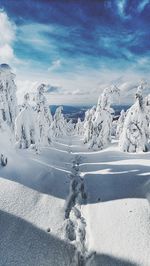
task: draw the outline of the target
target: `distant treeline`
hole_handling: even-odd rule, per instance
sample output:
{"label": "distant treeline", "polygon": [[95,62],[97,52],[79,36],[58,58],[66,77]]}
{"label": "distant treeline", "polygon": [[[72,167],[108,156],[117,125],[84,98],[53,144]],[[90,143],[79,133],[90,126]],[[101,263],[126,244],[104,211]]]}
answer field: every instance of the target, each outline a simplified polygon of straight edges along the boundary
{"label": "distant treeline", "polygon": [[[73,122],[76,123],[78,118],[80,118],[82,122],[83,121],[85,116],[85,112],[93,106],[72,106],[62,105],[63,107],[63,112],[66,119],[68,120],[72,119]],[[115,119],[119,119],[118,118],[122,109],[126,110],[125,111],[131,106],[127,105],[113,105],[112,108],[114,109],[115,113],[114,112]],[[52,105],[50,106],[52,115],[54,115],[55,112],[58,106],[59,105]]]}

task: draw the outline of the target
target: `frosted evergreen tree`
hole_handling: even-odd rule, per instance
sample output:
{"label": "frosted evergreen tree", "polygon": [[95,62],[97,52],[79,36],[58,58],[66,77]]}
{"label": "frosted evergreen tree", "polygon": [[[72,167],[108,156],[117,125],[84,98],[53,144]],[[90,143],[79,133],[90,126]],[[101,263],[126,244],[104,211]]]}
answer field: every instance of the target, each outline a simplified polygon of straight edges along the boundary
{"label": "frosted evergreen tree", "polygon": [[20,112],[16,118],[15,123],[15,132],[16,142],[17,147],[25,149],[25,148],[29,148],[31,145],[36,149],[34,150],[38,151],[39,145],[38,141],[39,139],[39,133],[37,123],[36,125],[35,113],[29,103],[29,99],[30,99],[28,92],[24,97],[24,101],[23,108]]}
{"label": "frosted evergreen tree", "polygon": [[116,132],[116,136],[119,137],[120,137],[121,134],[123,130],[124,120],[125,122],[125,119],[126,113],[123,109],[120,114],[120,116],[118,120]]}
{"label": "frosted evergreen tree", "polygon": [[4,140],[2,141],[7,141],[7,144],[11,146],[12,144],[12,138],[13,140],[12,135],[11,128],[9,127],[6,121],[4,121],[0,116],[0,138]]}
{"label": "frosted evergreen tree", "polygon": [[67,134],[70,135],[74,134],[74,130],[75,126],[71,118],[66,124],[67,126],[66,131],[67,129]]}
{"label": "frosted evergreen tree", "polygon": [[93,133],[93,121],[96,109],[96,108],[94,105],[91,109],[87,110],[85,114],[84,127],[84,143],[88,143],[89,141],[92,137]]}
{"label": "frosted evergreen tree", "polygon": [[90,125],[92,117],[90,117],[90,110],[88,110],[85,112],[84,127],[84,143],[87,143],[89,141],[90,137]]}
{"label": "frosted evergreen tree", "polygon": [[[6,166],[7,164],[7,160],[8,160],[5,153],[10,149],[12,149],[12,132],[10,126],[6,123],[8,122],[4,121],[2,116],[0,115],[0,164],[2,166]],[[1,114],[2,114],[1,109],[0,110],[0,114]]]}
{"label": "frosted evergreen tree", "polygon": [[118,121],[117,120],[113,120],[112,123],[111,136],[116,137],[117,133],[117,123]]}
{"label": "frosted evergreen tree", "polygon": [[59,106],[56,110],[55,112],[53,121],[51,125],[51,133],[53,136],[54,137],[60,137],[66,134],[67,123],[62,112],[63,111],[63,107],[61,106]]}
{"label": "frosted evergreen tree", "polygon": [[122,133],[120,137],[119,144],[121,151],[128,152],[130,152],[147,151],[148,147],[148,126],[147,122],[145,105],[142,93],[143,89],[143,84],[142,84],[138,87],[136,95],[136,100],[135,104],[131,106],[131,107],[127,112],[126,118],[125,119]]}
{"label": "frosted evergreen tree", "polygon": [[150,141],[150,94],[146,97],[145,98],[145,104],[146,112],[146,116],[148,127],[148,133],[149,143]]}
{"label": "frosted evergreen tree", "polygon": [[15,75],[11,72],[11,68],[6,64],[1,64],[0,67],[0,102],[1,114],[1,118],[8,123],[9,126],[13,129],[14,129],[15,120],[17,113],[17,106],[16,89],[16,85],[14,79],[15,79]]}
{"label": "frosted evergreen tree", "polygon": [[113,117],[112,115],[114,112],[112,108],[110,107],[111,105],[113,94],[119,94],[119,89],[115,86],[111,86],[113,87],[106,88],[101,95],[98,100],[96,111],[92,120],[92,134],[89,148],[95,147],[101,149],[102,149],[111,141],[112,121]]}
{"label": "frosted evergreen tree", "polygon": [[45,84],[41,84],[37,89],[36,101],[37,119],[37,124],[39,128],[39,132],[40,142],[41,144],[46,145],[51,143],[50,127],[51,125],[53,120],[52,117],[49,105],[48,106],[47,100],[44,94],[45,90],[44,90],[46,86]]}

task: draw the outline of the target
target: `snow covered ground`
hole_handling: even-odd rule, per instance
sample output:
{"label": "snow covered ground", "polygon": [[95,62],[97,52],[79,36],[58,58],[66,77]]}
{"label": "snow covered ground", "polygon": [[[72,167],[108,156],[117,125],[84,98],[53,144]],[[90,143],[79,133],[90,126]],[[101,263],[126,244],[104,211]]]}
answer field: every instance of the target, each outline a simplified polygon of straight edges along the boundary
{"label": "snow covered ground", "polygon": [[150,261],[149,253],[150,249],[150,210],[149,206],[150,198],[150,152],[146,153],[131,154],[125,153],[119,151],[116,142],[112,143],[110,147],[100,151],[89,151],[85,145],[83,146],[82,141],[79,137],[75,136],[57,140],[48,148],[43,148],[40,155],[35,154],[33,150],[19,150],[5,147],[5,153],[8,157],[8,165],[0,169],[0,265],[13,266],[66,266],[85,265],[92,266],[96,265],[101,266],[150,266]]}

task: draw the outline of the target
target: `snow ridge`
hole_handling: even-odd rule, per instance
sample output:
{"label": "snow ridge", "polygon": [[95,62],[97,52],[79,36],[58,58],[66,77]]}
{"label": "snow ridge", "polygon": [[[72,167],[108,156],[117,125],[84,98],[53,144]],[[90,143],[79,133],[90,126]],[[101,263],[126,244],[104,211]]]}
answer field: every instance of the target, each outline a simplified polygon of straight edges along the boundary
{"label": "snow ridge", "polygon": [[87,199],[87,195],[85,189],[84,183],[84,179],[80,176],[79,169],[81,161],[82,158],[79,156],[75,156],[75,158],[72,163],[72,171],[70,175],[71,182],[70,183],[70,190],[69,195],[66,201],[65,212],[65,228],[66,238],[70,241],[75,245],[75,254],[72,261],[71,266],[83,266],[87,265],[87,262],[93,257],[93,253],[89,253],[86,246],[86,221],[82,214],[81,207],[82,204],[86,204]]}

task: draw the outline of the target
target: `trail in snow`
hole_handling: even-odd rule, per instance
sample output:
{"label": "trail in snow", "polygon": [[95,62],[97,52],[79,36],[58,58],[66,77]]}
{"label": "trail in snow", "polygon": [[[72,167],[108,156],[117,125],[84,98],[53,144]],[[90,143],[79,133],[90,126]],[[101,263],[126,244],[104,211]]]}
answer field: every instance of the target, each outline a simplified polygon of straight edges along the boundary
{"label": "trail in snow", "polygon": [[[65,207],[66,231],[66,237],[75,247],[75,254],[73,258],[71,266],[90,266],[94,265],[121,266],[149,266],[148,253],[149,242],[148,237],[149,233],[148,228],[148,203],[145,194],[144,185],[147,181],[148,175],[145,179],[139,177],[143,173],[149,174],[149,155],[141,154],[132,155],[119,152],[113,145],[107,150],[96,152],[82,151],[83,148],[78,139],[72,139],[73,145],[70,144],[69,152],[71,153],[73,159],[70,177],[70,192],[67,198]],[[145,243],[145,250],[142,251],[142,248]],[[143,233],[144,238],[140,237]]]}
{"label": "trail in snow", "polygon": [[[80,164],[82,161],[82,157],[77,155],[76,155],[72,163],[72,171],[70,175],[70,189],[68,197],[66,200],[65,211],[65,218],[66,222],[65,226],[66,238],[75,245],[75,254],[73,258],[72,262],[70,266],[83,266],[87,265],[87,262],[93,257],[93,253],[89,253],[86,246],[86,221],[82,213],[81,206],[83,203],[86,204],[87,196],[87,194],[85,190],[84,180],[85,179],[80,176]],[[69,147],[68,152],[71,153],[71,140],[69,143]]]}

